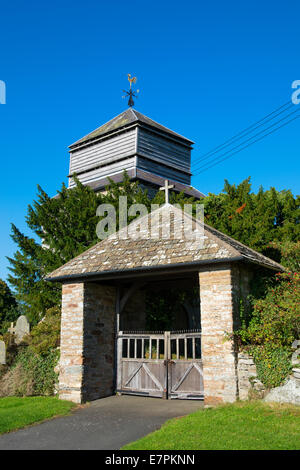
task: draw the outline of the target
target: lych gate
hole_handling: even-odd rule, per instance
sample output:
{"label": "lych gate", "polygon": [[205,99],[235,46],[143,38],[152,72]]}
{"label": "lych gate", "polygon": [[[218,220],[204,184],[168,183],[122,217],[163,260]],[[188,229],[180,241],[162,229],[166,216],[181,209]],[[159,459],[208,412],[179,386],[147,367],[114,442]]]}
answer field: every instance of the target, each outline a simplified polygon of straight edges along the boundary
{"label": "lych gate", "polygon": [[140,395],[165,398],[203,399],[203,379],[201,355],[200,309],[197,277],[192,271],[183,275],[179,273],[173,273],[168,276],[150,273],[130,282],[118,283],[116,287],[116,328],[115,361],[115,389],[118,393]]}
{"label": "lych gate", "polygon": [[[207,403],[233,402],[238,398],[237,353],[232,333],[239,324],[239,309],[241,302],[246,306],[252,277],[258,269],[282,270],[280,265],[205,224],[201,242],[180,238],[138,239],[127,238],[120,232],[107,238],[51,273],[47,280],[62,283],[62,308],[59,389],[59,397],[77,402],[97,399],[117,392],[174,398],[204,398]],[[165,299],[162,311],[158,309],[158,315],[152,318],[151,329],[146,324],[145,293],[150,303],[161,296],[163,288]],[[178,229],[184,223],[181,212],[166,204],[153,213],[161,225],[164,213],[174,212],[173,225]],[[171,326],[163,316],[180,289],[193,288],[193,296],[181,296],[181,302],[172,307],[173,317]],[[156,327],[155,318],[166,321],[164,327]],[[151,333],[147,329],[164,331]],[[198,301],[194,304],[190,301],[192,297]]]}
{"label": "lych gate", "polygon": [[[172,273],[167,276],[152,273],[140,280],[125,283],[117,284],[116,318],[115,389],[118,393],[139,395],[166,398],[203,399],[203,377],[201,357],[201,341],[199,292],[197,288],[197,276],[191,272],[183,275]],[[156,330],[151,332],[149,327]]]}

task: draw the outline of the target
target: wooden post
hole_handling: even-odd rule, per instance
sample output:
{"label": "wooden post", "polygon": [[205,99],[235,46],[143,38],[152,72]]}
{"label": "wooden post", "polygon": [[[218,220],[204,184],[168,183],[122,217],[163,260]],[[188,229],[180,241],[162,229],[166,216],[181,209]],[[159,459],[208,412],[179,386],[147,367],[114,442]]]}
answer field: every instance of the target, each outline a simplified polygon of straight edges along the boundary
{"label": "wooden post", "polygon": [[122,386],[122,356],[123,336],[122,338],[123,332],[121,331],[120,330],[118,335],[117,342],[117,390],[121,390]]}
{"label": "wooden post", "polygon": [[116,306],[115,311],[116,309],[115,315],[116,313],[115,324],[115,344],[114,367],[114,386],[115,392],[122,387],[119,386],[121,379],[121,373],[120,369],[121,365],[121,361],[119,355],[121,354],[122,357],[122,338],[119,338],[120,318],[120,288],[118,285],[116,292]]}
{"label": "wooden post", "polygon": [[166,370],[165,371],[165,377],[164,388],[163,399],[167,399],[168,397],[168,393],[169,373],[169,369],[170,349],[170,332],[165,330],[164,335],[164,361]]}

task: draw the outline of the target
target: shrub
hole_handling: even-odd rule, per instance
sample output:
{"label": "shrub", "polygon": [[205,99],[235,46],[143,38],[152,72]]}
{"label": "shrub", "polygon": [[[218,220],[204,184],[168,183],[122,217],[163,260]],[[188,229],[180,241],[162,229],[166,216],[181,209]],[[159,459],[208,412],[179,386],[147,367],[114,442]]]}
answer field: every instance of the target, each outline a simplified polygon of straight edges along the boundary
{"label": "shrub", "polygon": [[39,322],[31,331],[30,335],[25,338],[30,347],[35,353],[43,355],[48,355],[49,351],[58,347],[60,343],[60,325],[61,321],[60,316],[60,310],[58,307],[54,307],[47,310],[44,319]]}
{"label": "shrub", "polygon": [[286,346],[290,346],[294,339],[298,339],[300,335],[300,273],[284,273],[282,274],[277,274],[275,280],[276,282],[274,286],[270,286],[264,299],[255,300],[253,307],[253,313],[248,327],[241,332],[243,342],[260,345],[264,345],[269,343],[276,347]]}
{"label": "shrub", "polygon": [[291,370],[291,345],[294,340],[300,337],[300,273],[285,273],[276,275],[274,284],[269,285],[265,298],[254,300],[252,316],[248,324],[243,327],[236,333],[242,345],[254,358],[257,368],[258,377],[268,388],[280,385]]}
{"label": "shrub", "polygon": [[291,373],[292,367],[290,358],[291,354],[290,349],[281,347],[276,349],[265,347],[253,347],[252,352],[251,350],[253,358],[256,364],[257,374],[258,379],[268,388],[272,388],[281,385],[285,378]]}
{"label": "shrub", "polygon": [[30,334],[25,337],[20,345],[15,344],[11,335],[8,333],[2,336],[7,346],[7,364],[0,368],[0,396],[17,396],[40,395],[53,395],[57,378],[57,374],[53,371],[59,359],[59,353],[58,348],[60,336],[60,309],[56,307],[47,310],[43,320],[33,327]]}
{"label": "shrub", "polygon": [[7,370],[5,374],[1,379],[0,384],[0,397],[13,396],[29,396],[34,394],[33,379],[31,375],[28,375],[27,371],[23,368],[22,364],[18,363],[12,368]]}
{"label": "shrub", "polygon": [[52,350],[46,355],[41,355],[37,354],[29,348],[25,348],[17,357],[16,362],[16,366],[21,366],[25,373],[26,379],[23,383],[23,387],[20,388],[20,384],[16,384],[16,395],[26,395],[24,386],[31,382],[32,385],[32,395],[54,395],[55,385],[57,381],[57,374],[53,371],[58,361],[59,353],[57,350]]}

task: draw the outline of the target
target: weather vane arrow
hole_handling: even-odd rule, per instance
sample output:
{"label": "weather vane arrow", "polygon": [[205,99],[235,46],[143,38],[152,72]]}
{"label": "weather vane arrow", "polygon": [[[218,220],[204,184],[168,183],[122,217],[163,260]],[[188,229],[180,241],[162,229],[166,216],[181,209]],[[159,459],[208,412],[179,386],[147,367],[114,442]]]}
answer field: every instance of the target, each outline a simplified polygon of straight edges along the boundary
{"label": "weather vane arrow", "polygon": [[134,102],[133,97],[137,97],[137,93],[139,93],[139,90],[133,91],[132,86],[133,82],[135,84],[137,81],[137,77],[131,77],[131,74],[128,74],[128,80],[130,84],[130,88],[129,91],[123,90],[126,94],[126,95],[122,97],[124,98],[127,96],[129,97],[128,101],[128,105],[129,107],[133,107],[134,106]]}

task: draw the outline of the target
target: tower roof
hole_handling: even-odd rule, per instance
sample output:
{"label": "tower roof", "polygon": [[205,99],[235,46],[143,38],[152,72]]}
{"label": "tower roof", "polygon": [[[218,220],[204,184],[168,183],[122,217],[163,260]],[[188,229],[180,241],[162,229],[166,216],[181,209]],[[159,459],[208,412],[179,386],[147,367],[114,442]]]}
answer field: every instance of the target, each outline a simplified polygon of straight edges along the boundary
{"label": "tower roof", "polygon": [[194,142],[186,138],[151,119],[139,112],[131,108],[130,108],[120,114],[90,133],[85,136],[74,143],[70,145],[70,148],[76,147],[98,138],[102,137],[135,124],[139,124],[145,127],[151,128],[180,140],[187,145],[191,146]]}

